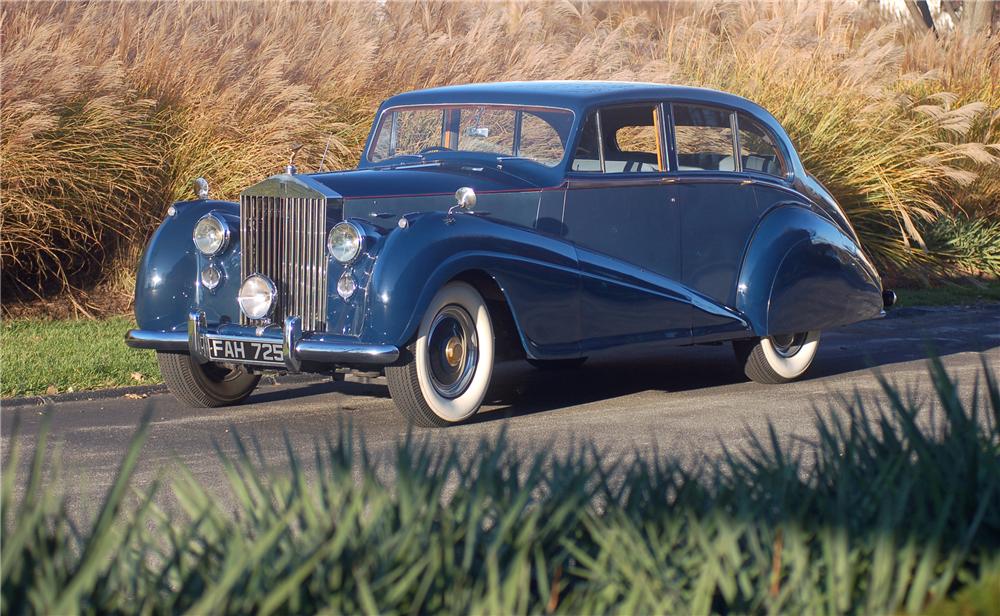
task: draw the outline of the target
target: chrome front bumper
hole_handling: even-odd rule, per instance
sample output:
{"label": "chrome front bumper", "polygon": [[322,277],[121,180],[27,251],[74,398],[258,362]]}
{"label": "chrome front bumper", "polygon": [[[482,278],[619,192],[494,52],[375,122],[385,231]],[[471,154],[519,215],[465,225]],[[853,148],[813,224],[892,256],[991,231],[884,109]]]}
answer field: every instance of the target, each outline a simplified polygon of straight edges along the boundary
{"label": "chrome front bumper", "polygon": [[[300,317],[287,317],[282,328],[270,327],[259,333],[257,328],[228,323],[209,327],[203,312],[197,311],[189,313],[187,332],[140,330],[130,330],[124,338],[128,347],[175,352],[188,352],[200,362],[208,362],[207,344],[213,339],[238,339],[250,342],[281,342],[285,369],[291,372],[300,372],[302,361],[347,365],[387,365],[395,362],[399,356],[399,349],[393,345],[365,344],[351,338],[319,332],[303,334]],[[281,368],[273,364],[261,364],[273,368]]]}

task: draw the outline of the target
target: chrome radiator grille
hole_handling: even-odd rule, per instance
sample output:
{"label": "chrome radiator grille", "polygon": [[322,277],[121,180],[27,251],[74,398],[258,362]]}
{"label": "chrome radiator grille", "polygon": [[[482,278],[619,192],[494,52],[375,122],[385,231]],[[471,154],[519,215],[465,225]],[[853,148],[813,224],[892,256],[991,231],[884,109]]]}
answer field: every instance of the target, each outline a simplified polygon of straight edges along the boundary
{"label": "chrome radiator grille", "polygon": [[[301,316],[303,331],[325,330],[327,299],[327,270],[325,254],[326,219],[326,200],[321,198],[282,197],[242,195],[240,203],[241,270],[242,280],[254,273],[266,275],[274,282],[278,291],[277,303],[271,320],[281,324],[286,316]],[[249,319],[241,313],[241,323],[245,325],[258,325],[264,322]]]}

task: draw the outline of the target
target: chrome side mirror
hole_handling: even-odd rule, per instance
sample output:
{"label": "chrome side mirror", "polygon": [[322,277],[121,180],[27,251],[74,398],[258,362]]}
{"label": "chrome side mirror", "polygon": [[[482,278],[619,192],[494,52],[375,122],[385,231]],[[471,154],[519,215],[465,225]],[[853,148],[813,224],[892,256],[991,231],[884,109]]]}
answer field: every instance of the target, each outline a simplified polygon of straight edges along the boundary
{"label": "chrome side mirror", "polygon": [[477,197],[475,191],[469,187],[461,187],[455,192],[456,205],[463,209],[471,211],[475,206],[477,202]]}

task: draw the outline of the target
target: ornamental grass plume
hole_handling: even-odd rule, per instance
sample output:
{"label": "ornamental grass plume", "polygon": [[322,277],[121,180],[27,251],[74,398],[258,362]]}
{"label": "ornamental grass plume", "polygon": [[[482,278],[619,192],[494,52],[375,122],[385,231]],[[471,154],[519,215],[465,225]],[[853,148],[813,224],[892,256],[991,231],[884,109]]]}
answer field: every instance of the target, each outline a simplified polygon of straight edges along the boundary
{"label": "ornamental grass plume", "polygon": [[934,260],[923,233],[941,215],[957,213],[994,220],[1000,215],[1000,42],[982,35],[918,35],[904,25],[849,2],[666,3],[662,4],[546,2],[542,3],[356,2],[345,3],[195,2],[5,2],[0,9],[0,64],[4,86],[0,101],[0,227],[0,269],[8,298],[49,297],[75,287],[90,289],[110,284],[128,296],[137,255],[171,201],[190,197],[193,177],[208,177],[215,197],[233,199],[240,189],[280,169],[293,140],[307,144],[299,159],[301,170],[314,170],[329,142],[325,168],[351,167],[357,160],[378,102],[399,91],[446,84],[521,79],[606,79],[643,80],[720,88],[748,97],[773,112],[790,133],[809,171],[829,186],[848,211],[866,246],[884,269],[912,268]]}

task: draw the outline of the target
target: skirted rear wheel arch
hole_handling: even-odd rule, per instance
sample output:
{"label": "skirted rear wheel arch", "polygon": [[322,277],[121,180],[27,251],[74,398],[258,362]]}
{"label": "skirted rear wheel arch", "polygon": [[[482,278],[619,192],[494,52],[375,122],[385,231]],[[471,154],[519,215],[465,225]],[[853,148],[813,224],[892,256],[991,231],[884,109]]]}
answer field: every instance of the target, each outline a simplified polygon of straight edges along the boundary
{"label": "skirted rear wheel arch", "polygon": [[748,320],[756,336],[767,336],[774,333],[823,330],[876,317],[883,309],[881,280],[860,247],[836,224],[805,206],[783,205],[769,211],[757,226],[746,252],[738,281],[735,306]]}

